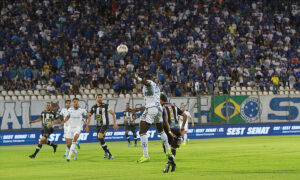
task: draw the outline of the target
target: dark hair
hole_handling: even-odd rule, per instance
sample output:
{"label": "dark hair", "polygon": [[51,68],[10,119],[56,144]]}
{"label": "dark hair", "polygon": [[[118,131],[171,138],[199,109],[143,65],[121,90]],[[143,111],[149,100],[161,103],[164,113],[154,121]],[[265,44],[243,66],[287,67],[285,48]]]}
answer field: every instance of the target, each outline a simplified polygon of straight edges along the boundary
{"label": "dark hair", "polygon": [[97,97],[99,96],[103,97],[103,95],[101,94],[97,94],[96,98]]}
{"label": "dark hair", "polygon": [[72,101],[70,100],[66,100],[65,103],[70,102]]}
{"label": "dark hair", "polygon": [[160,95],[160,99],[164,102],[167,102],[168,98],[167,100],[167,97],[165,93],[161,93]]}
{"label": "dark hair", "polygon": [[74,102],[75,100],[79,101],[79,99],[75,97],[73,100]]}
{"label": "dark hair", "polygon": [[152,79],[152,75],[150,73],[146,73],[148,74],[145,74],[144,78],[145,76],[145,79],[149,80],[147,79]]}

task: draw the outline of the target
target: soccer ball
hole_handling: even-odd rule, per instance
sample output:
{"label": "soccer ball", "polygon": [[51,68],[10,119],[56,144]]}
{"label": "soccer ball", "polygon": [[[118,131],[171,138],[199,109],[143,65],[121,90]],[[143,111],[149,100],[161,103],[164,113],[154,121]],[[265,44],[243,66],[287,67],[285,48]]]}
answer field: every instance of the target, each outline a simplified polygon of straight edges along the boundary
{"label": "soccer ball", "polygon": [[128,47],[124,44],[120,44],[117,48],[117,52],[118,54],[123,55],[127,54],[128,50]]}

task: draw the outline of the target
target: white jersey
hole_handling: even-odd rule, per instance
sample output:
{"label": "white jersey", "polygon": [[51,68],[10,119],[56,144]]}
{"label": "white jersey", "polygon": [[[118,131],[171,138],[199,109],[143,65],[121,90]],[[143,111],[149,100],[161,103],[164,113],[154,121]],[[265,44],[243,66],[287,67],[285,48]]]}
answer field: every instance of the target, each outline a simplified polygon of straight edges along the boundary
{"label": "white jersey", "polygon": [[160,102],[160,89],[158,85],[157,87],[157,84],[150,80],[147,80],[148,83],[150,83],[150,86],[143,85],[143,93],[145,102],[145,106],[146,108],[155,107],[161,107]]}
{"label": "white jersey", "polygon": [[[187,116],[186,124],[188,124],[189,120],[193,119],[192,118],[191,115],[188,111],[184,111],[184,112]],[[181,121],[181,124],[183,120],[183,116],[180,116],[179,120]]]}
{"label": "white jersey", "polygon": [[87,112],[86,109],[82,109],[80,108],[76,109],[74,108],[70,108],[69,110],[69,114],[67,115],[71,118],[67,121],[69,121],[69,125],[71,128],[76,127],[82,127],[82,124],[83,116],[87,116]]}
{"label": "white jersey", "polygon": [[[59,114],[59,115],[63,116],[63,120],[67,117],[69,113],[67,108],[62,108]],[[68,121],[64,124],[64,128],[67,128],[69,124],[69,121]]]}

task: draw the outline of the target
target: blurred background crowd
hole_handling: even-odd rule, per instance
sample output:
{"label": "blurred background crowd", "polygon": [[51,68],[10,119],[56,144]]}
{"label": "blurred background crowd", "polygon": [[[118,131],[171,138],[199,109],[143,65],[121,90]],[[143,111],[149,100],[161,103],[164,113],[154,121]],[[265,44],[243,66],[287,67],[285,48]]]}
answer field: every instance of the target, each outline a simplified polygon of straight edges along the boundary
{"label": "blurred background crowd", "polygon": [[[118,1],[94,0],[81,1],[67,0],[62,1],[54,0],[12,0],[0,2],[0,85],[6,90],[24,90],[35,89],[39,84],[51,94],[74,94],[79,93],[79,87],[96,88],[101,84],[108,84],[117,93],[130,93],[134,87],[140,92],[142,86],[131,78],[131,74],[135,72],[142,75],[150,72],[163,91],[170,96],[188,96],[200,94],[228,93],[231,87],[255,87],[260,91],[269,91],[272,86],[275,94],[280,86],[291,89],[300,90],[300,37],[299,33],[300,21],[300,1],[294,0],[208,0],[204,1],[200,0],[189,1],[185,0],[168,1],[150,0],[122,0]],[[116,48],[121,43],[127,44],[129,51],[126,56],[117,55]]]}

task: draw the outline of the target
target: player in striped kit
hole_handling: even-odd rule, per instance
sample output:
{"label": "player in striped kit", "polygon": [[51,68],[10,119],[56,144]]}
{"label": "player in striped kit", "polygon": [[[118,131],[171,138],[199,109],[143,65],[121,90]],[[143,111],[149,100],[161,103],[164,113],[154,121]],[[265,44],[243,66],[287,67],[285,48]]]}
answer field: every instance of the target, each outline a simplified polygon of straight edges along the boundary
{"label": "player in striped kit", "polygon": [[135,147],[137,147],[137,136],[136,131],[135,120],[137,119],[137,115],[136,114],[131,112],[130,105],[128,102],[126,105],[126,110],[124,112],[124,123],[125,131],[125,135],[128,141],[128,146],[129,148],[131,144],[129,134],[128,134],[130,130],[133,134],[135,143]]}
{"label": "player in striped kit", "polygon": [[30,121],[29,124],[30,124],[42,121],[43,127],[42,132],[42,136],[38,145],[33,155],[28,156],[33,159],[34,158],[35,158],[37,154],[40,150],[41,149],[43,144],[46,144],[53,147],[54,153],[56,152],[57,146],[57,145],[52,142],[51,143],[48,139],[53,132],[54,131],[53,126],[59,123],[60,121],[57,114],[51,110],[51,104],[52,103],[48,102],[46,104],[46,110],[42,112],[40,118],[37,119],[33,121]]}
{"label": "player in striped kit", "polygon": [[84,109],[80,108],[78,103],[79,101],[79,99],[78,98],[74,98],[73,101],[73,108],[70,108],[66,117],[62,124],[61,123],[60,128],[67,122],[69,121],[68,126],[67,134],[65,136],[67,140],[67,146],[70,147],[69,156],[68,154],[67,161],[69,162],[71,157],[73,153],[75,153],[74,160],[77,160],[78,155],[78,151],[75,149],[76,143],[77,139],[78,140],[80,133],[82,129],[82,121],[84,116],[87,116],[87,111]]}
{"label": "player in striped kit", "polygon": [[102,94],[98,94],[96,98],[97,103],[93,106],[92,107],[87,117],[88,119],[88,121],[86,125],[86,129],[88,132],[88,126],[90,123],[90,117],[94,114],[95,114],[96,126],[97,132],[97,136],[104,151],[105,151],[104,158],[107,158],[111,160],[114,159],[105,142],[105,135],[109,128],[109,113],[112,115],[114,124],[113,127],[115,130],[118,129],[118,126],[116,122],[116,117],[114,112],[108,108],[108,104],[103,103],[102,100]]}

